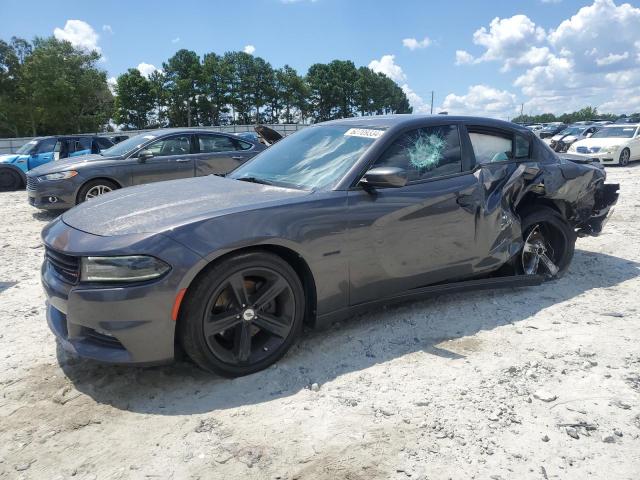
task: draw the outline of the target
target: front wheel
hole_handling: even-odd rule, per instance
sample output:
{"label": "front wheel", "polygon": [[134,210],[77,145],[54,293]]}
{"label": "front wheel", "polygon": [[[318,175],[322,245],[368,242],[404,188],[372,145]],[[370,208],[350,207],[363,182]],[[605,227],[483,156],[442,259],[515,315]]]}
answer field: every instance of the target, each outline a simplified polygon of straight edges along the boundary
{"label": "front wheel", "polygon": [[8,168],[0,169],[0,191],[14,191],[19,189],[23,186],[23,182],[20,174],[15,171]]}
{"label": "front wheel", "polygon": [[86,183],[80,190],[77,197],[77,204],[81,203],[96,197],[112,191],[117,189],[118,185],[111,181],[103,179],[97,179]]}
{"label": "front wheel", "polygon": [[626,147],[621,153],[619,159],[619,165],[622,166],[626,166],[629,164],[630,160],[630,150]]}
{"label": "front wheel", "polygon": [[519,255],[519,269],[521,273],[529,275],[543,275],[549,280],[560,278],[567,270],[572,260],[574,254],[576,237],[575,232],[556,211],[546,207],[542,207],[525,215],[522,221],[522,226],[524,245]]}
{"label": "front wheel", "polygon": [[304,292],[299,278],[291,266],[280,257],[266,252],[252,252],[231,257],[210,268],[189,289],[178,319],[178,326],[181,343],[188,356],[203,369],[228,377],[235,377],[250,374],[268,367],[282,357],[293,344],[302,330],[305,307]]}

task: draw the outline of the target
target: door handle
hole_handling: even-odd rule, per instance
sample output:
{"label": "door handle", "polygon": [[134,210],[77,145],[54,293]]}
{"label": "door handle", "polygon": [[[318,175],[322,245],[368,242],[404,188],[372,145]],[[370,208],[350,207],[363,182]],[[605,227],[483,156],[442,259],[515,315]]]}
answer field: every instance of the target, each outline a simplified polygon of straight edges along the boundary
{"label": "door handle", "polygon": [[245,157],[241,156],[232,156],[231,158],[235,160],[241,160]]}
{"label": "door handle", "polygon": [[184,158],[180,158],[182,159],[177,159],[176,162],[179,163],[185,163],[190,161],[190,159]]}

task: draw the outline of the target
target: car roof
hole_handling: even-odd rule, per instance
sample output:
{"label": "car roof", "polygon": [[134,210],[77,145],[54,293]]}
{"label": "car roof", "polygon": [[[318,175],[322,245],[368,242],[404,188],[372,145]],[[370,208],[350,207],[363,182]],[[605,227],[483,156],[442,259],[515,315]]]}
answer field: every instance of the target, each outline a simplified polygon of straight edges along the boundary
{"label": "car roof", "polygon": [[188,134],[201,133],[216,134],[229,135],[233,135],[232,133],[222,132],[210,129],[204,128],[162,128],[148,131],[140,133],[142,135],[152,135],[159,136],[171,134],[177,134],[181,133]]}
{"label": "car roof", "polygon": [[640,123],[620,123],[618,124],[613,124],[603,125],[602,127],[603,129],[612,128],[631,128],[640,126]]}
{"label": "car roof", "polygon": [[441,124],[444,122],[451,122],[455,123],[460,122],[498,128],[505,128],[525,132],[531,132],[525,127],[511,122],[483,117],[470,116],[438,115],[400,114],[393,114],[391,115],[365,116],[355,117],[326,121],[316,125],[338,125],[354,127],[383,128],[387,128],[409,126],[416,123],[425,124]]}

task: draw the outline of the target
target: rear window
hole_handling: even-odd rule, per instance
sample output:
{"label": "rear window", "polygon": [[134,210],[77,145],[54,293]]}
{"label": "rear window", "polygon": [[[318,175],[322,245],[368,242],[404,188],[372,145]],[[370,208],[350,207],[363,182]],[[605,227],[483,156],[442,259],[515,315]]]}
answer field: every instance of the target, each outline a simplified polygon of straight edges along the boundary
{"label": "rear window", "polygon": [[218,153],[238,150],[239,148],[234,140],[226,136],[220,135],[199,135],[199,145],[201,153]]}

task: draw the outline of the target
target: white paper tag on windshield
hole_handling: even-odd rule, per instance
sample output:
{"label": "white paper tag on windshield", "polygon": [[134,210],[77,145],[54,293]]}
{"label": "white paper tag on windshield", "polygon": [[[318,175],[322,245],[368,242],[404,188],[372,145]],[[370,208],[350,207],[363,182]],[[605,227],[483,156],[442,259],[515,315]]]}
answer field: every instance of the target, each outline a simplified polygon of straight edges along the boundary
{"label": "white paper tag on windshield", "polygon": [[384,131],[382,130],[371,129],[357,128],[351,128],[345,132],[344,136],[350,136],[370,138],[378,138],[383,135]]}

